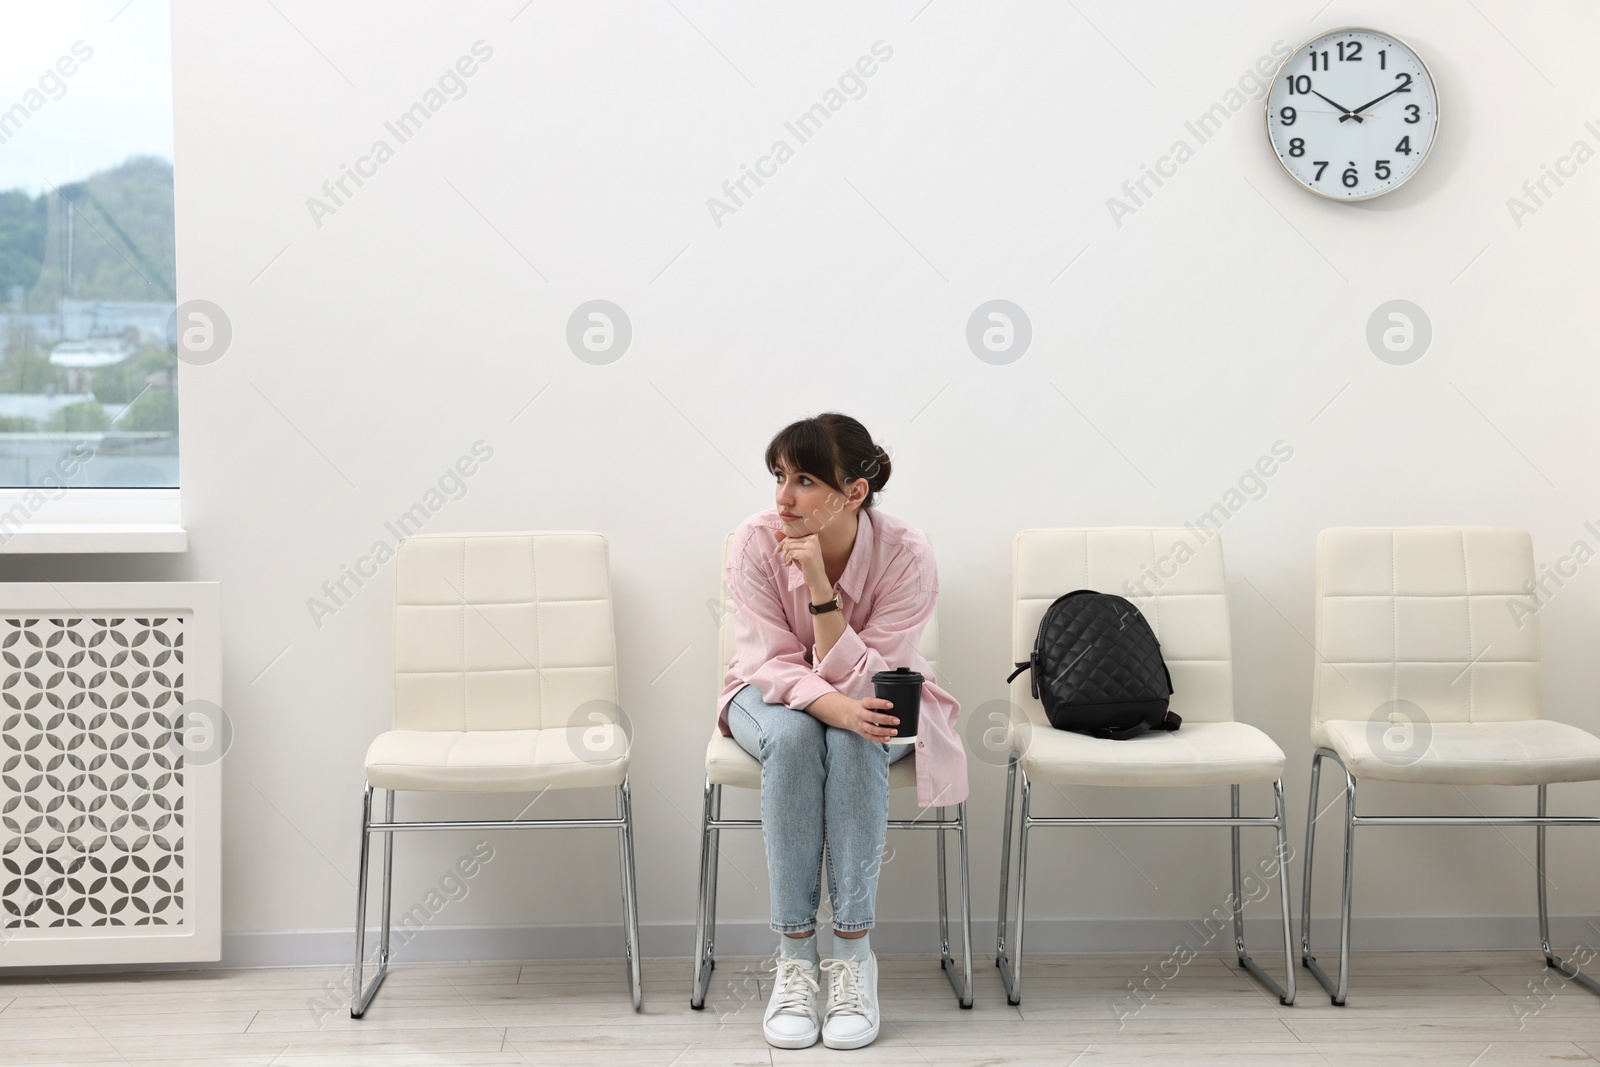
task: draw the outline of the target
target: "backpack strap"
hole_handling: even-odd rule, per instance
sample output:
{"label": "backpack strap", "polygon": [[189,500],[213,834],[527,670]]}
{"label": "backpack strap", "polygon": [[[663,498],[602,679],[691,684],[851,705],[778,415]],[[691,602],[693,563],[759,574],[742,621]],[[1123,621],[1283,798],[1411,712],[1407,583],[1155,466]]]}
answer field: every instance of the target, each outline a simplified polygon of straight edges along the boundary
{"label": "backpack strap", "polygon": [[1095,736],[1106,739],[1119,740],[1127,740],[1141,735],[1149,731],[1177,731],[1182,723],[1181,717],[1168,710],[1161,721],[1152,726],[1140,722],[1123,729],[1103,729],[1096,732]]}
{"label": "backpack strap", "polygon": [[1038,677],[1039,673],[1037,669],[1038,651],[1036,646],[1028,661],[1015,664],[1015,670],[1006,678],[1006,682],[1010,683],[1025,670],[1032,670],[1030,681],[1032,697],[1039,700],[1040,694],[1038,684]]}
{"label": "backpack strap", "polygon": [[1094,736],[1104,739],[1109,739],[1118,741],[1131,739],[1147,732],[1152,728],[1142,721],[1122,729],[1104,728],[1095,732]]}

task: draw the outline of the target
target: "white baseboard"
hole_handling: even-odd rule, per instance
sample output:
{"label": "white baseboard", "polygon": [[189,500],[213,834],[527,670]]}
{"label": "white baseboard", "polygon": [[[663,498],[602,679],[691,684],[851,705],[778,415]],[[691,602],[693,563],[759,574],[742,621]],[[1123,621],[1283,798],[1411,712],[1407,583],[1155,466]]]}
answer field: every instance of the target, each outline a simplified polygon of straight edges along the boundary
{"label": "white baseboard", "polygon": [[[393,963],[554,959],[620,958],[624,954],[621,922],[610,924],[490,926],[437,926],[393,933]],[[1172,919],[1083,919],[1033,919],[1028,922],[1027,952],[1130,952],[1165,958],[1181,943],[1197,952],[1231,953],[1231,925]],[[1356,917],[1351,939],[1355,949],[1436,950],[1524,950],[1535,956],[1540,952],[1534,916]],[[183,970],[225,968],[348,965],[353,955],[353,938],[348,930],[292,932],[224,932],[221,962],[139,966],[0,968],[8,975],[111,972],[121,970]],[[882,922],[872,932],[874,950],[881,953],[937,953],[939,941],[936,920]],[[721,922],[717,926],[716,951],[722,957],[770,955],[778,937],[763,922]],[[685,982],[694,943],[693,923],[657,923],[641,925],[643,957],[685,957]],[[1250,953],[1270,971],[1282,953],[1280,926],[1274,919],[1251,917],[1245,922]],[[1552,936],[1556,946],[1600,946],[1600,920],[1582,916],[1552,916]],[[992,917],[973,919],[974,967],[992,966],[996,925]],[[1337,950],[1337,924],[1334,918],[1313,919],[1313,948],[1324,958]],[[367,954],[370,960],[377,949],[376,929],[368,933]],[[960,957],[960,928],[952,928],[952,952]]]}

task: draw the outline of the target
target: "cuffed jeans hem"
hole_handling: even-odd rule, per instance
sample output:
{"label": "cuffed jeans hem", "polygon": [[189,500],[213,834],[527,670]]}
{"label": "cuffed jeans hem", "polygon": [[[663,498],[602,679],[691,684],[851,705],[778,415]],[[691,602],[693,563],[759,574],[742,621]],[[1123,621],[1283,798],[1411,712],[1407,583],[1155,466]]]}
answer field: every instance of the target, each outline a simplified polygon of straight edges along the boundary
{"label": "cuffed jeans hem", "polygon": [[781,934],[813,932],[817,923],[813,920],[807,923],[791,924],[770,923],[773,932],[777,932]]}
{"label": "cuffed jeans hem", "polygon": [[871,921],[866,922],[850,923],[841,923],[835,922],[832,927],[837,931],[849,933],[850,932],[867,931],[871,929],[875,926],[875,922]]}

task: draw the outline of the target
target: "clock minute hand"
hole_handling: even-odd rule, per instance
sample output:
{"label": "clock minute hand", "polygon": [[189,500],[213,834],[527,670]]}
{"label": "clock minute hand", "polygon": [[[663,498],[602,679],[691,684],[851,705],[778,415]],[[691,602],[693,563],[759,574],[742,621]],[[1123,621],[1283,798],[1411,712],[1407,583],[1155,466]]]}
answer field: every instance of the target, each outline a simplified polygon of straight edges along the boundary
{"label": "clock minute hand", "polygon": [[[1407,84],[1396,88],[1376,98],[1361,105],[1354,112],[1361,112],[1366,110],[1389,96],[1401,91],[1409,88],[1409,82]],[[1353,117],[1362,122],[1362,117],[1352,112],[1351,114],[1341,117],[1339,121],[1343,122],[1345,117]]]}
{"label": "clock minute hand", "polygon": [[1352,111],[1346,108],[1317,91],[1312,90],[1312,93],[1330,104],[1343,113],[1339,121],[1343,121],[1347,118],[1355,118],[1357,122],[1363,122],[1363,118]]}

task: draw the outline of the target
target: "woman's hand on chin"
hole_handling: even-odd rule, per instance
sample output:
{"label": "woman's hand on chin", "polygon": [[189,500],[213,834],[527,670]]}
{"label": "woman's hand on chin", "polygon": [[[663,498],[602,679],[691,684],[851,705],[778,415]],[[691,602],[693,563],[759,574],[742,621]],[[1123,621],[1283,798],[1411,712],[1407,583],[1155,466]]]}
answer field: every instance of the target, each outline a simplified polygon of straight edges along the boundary
{"label": "woman's hand on chin", "polygon": [[818,534],[810,533],[796,537],[779,530],[777,534],[779,556],[785,566],[792,564],[799,568],[809,589],[815,594],[817,590],[828,590],[827,596],[832,596],[832,588],[827,579]]}

